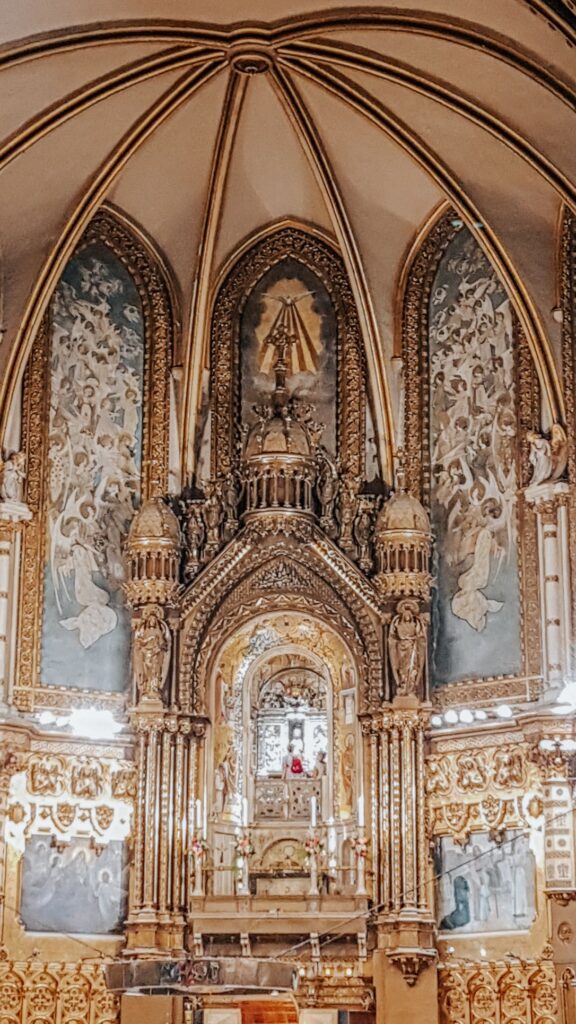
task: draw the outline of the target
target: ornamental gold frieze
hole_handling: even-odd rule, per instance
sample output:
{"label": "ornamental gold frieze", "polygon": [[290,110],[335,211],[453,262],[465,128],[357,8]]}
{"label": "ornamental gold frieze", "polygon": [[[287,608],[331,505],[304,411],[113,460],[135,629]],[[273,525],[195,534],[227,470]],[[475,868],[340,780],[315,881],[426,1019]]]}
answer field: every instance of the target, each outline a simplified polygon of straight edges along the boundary
{"label": "ornamental gold frieze", "polygon": [[33,826],[41,831],[71,832],[81,834],[110,835],[110,829],[116,820],[119,826],[114,830],[127,834],[132,807],[136,794],[136,771],[131,762],[86,756],[66,756],[61,753],[31,753],[20,757],[10,782],[7,817],[23,834],[28,834]]}
{"label": "ornamental gold frieze", "polygon": [[73,963],[53,962],[44,962],[35,956],[31,959],[20,961],[10,959],[5,949],[0,949],[0,1008],[3,1024],[20,1024],[24,1021],[36,1021],[45,1024],[115,1024],[119,1020],[120,1006],[118,997],[107,990],[102,963],[90,963],[85,956]]}
{"label": "ornamental gold frieze", "polygon": [[441,710],[456,708],[484,706],[497,701],[520,702],[537,700],[541,694],[543,685],[541,676],[506,676],[488,677],[480,680],[476,679],[463,680],[457,683],[444,684],[433,689],[432,698],[434,706]]}
{"label": "ornamental gold frieze", "polygon": [[512,960],[476,963],[465,961],[441,963],[438,973],[440,1024],[513,1024],[555,1024],[559,1013],[554,966],[550,959],[528,960]]}
{"label": "ornamental gold frieze", "polygon": [[529,746],[519,744],[515,737],[508,735],[508,742],[502,745],[474,749],[470,739],[460,739],[460,748],[449,753],[435,754],[427,759],[426,779],[427,809],[427,831],[429,836],[449,834],[458,842],[465,843],[472,831],[487,831],[494,834],[505,829],[523,827],[528,819],[535,819],[542,814],[542,803],[537,795],[540,791],[539,773],[529,759]]}

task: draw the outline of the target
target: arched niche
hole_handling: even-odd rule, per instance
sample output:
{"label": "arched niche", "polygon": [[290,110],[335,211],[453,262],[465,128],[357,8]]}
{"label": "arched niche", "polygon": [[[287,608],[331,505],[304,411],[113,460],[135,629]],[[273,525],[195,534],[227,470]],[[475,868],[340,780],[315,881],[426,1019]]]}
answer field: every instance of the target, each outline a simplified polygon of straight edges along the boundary
{"label": "arched niche", "polygon": [[[326,826],[334,866],[340,865],[339,847],[351,833],[363,811],[363,777],[362,744],[357,714],[358,668],[353,652],[337,631],[321,619],[295,608],[251,616],[220,642],[209,667],[210,723],[206,736],[204,801],[210,810],[208,825],[217,869],[233,863],[234,837],[241,826],[249,826],[254,849],[254,871],[265,876],[265,852],[288,835],[300,850],[312,822]],[[227,884],[222,871],[215,870],[214,888]],[[292,771],[294,756],[302,768]],[[320,752],[326,755],[322,766]]]}

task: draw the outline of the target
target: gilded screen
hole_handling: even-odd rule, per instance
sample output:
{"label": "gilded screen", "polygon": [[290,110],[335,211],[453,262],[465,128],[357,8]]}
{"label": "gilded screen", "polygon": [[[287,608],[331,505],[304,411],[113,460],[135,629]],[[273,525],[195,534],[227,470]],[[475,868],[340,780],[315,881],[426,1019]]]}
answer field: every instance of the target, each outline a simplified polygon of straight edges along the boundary
{"label": "gilded screen", "polygon": [[431,483],[431,510],[434,535],[436,591],[433,610],[432,653],[434,683],[519,672],[521,663],[517,536],[516,404],[515,357],[511,303],[490,263],[466,229],[462,228],[450,243],[439,264],[430,293],[429,334]]}
{"label": "gilded screen", "polygon": [[102,244],[92,244],[71,259],[58,286],[51,310],[49,433],[41,677],[45,684],[117,691],[126,684],[129,660],[129,624],[122,598],[123,565],[121,547],[140,496],[144,335],[142,304],[135,283],[119,260]]}

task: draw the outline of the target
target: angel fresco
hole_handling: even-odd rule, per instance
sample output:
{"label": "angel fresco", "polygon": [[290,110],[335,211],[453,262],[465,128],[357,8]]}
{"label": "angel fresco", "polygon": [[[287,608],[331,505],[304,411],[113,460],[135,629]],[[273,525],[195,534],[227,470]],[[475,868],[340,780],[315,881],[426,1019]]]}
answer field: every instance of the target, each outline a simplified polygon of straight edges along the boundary
{"label": "angel fresco", "polygon": [[494,271],[472,238],[460,241],[447,261],[445,284],[438,279],[432,290],[430,339],[432,472],[434,484],[434,498],[443,527],[443,556],[452,574],[450,605],[451,613],[479,633],[485,630],[489,615],[497,615],[505,605],[490,591],[512,557],[516,541],[516,430],[514,356],[511,306]]}
{"label": "angel fresco", "polygon": [[[88,650],[117,629],[119,621],[120,587],[123,577],[122,546],[139,497],[143,352],[142,315],[134,297],[135,289],[120,264],[108,252],[100,258],[99,247],[93,247],[72,258],[53,300],[49,426],[48,535],[48,568],[45,598],[60,626],[74,637],[82,650]],[[53,663],[59,660],[48,634],[44,635]]]}

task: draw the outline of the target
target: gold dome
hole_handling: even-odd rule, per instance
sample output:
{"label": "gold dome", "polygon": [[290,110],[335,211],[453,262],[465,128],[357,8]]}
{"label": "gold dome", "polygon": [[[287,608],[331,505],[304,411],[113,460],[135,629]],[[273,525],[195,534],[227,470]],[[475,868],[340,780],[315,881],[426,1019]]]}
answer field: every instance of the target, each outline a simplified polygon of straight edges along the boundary
{"label": "gold dome", "polygon": [[128,546],[137,545],[172,547],[178,551],[181,541],[180,527],[176,516],[172,510],[161,497],[153,497],[144,502],[132,521],[128,538]]}
{"label": "gold dome", "polygon": [[407,530],[430,534],[430,523],[428,515],[419,500],[402,488],[396,491],[385,504],[379,514],[376,529],[377,535],[383,532]]}

